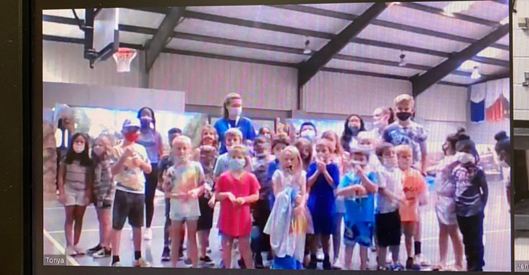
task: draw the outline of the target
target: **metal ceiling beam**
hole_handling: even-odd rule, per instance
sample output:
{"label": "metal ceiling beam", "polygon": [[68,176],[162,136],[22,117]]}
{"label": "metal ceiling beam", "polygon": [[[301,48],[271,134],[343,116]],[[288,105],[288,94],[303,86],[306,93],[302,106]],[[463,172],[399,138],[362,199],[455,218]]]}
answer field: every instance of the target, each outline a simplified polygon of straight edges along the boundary
{"label": "metal ceiling beam", "polygon": [[[290,54],[303,55],[303,49],[260,43],[214,37],[195,34],[182,33],[178,32],[174,32],[169,36],[174,38],[224,45],[248,48],[285,53]],[[340,54],[336,54],[333,59],[349,61],[396,67],[400,67],[398,62],[378,59],[355,56]],[[153,28],[140,27],[121,24],[119,26],[120,31],[153,35],[158,31]],[[45,21],[59,22],[70,25],[74,24],[75,19],[62,17],[48,16]],[[427,71],[433,67],[428,66],[408,63],[404,68],[414,69],[421,71]],[[466,76],[470,76],[469,72],[454,70],[451,74]],[[353,41],[372,45],[371,41],[365,42],[364,39],[354,38]],[[448,58],[450,54],[439,55]],[[403,50],[407,50],[411,47],[404,47]],[[479,58],[475,61],[479,62]],[[388,44],[384,42],[379,43],[383,43]]]}
{"label": "metal ceiling beam", "polygon": [[[459,13],[455,13],[450,17],[457,19],[465,21],[495,28],[499,27],[501,24],[498,22],[493,21],[480,18]],[[438,8],[417,3],[409,2],[401,2],[400,6],[415,10],[424,12],[432,14],[444,16],[444,10]],[[508,10],[507,13],[508,15]]]}
{"label": "metal ceiling beam", "polygon": [[300,88],[304,85],[323,67],[337,54],[349,43],[349,41],[355,37],[369,25],[371,21],[375,19],[379,15],[388,7],[388,4],[381,2],[374,4],[355,20],[351,23],[317,52],[312,55],[309,59],[302,63],[300,65],[298,69],[298,88]]}
{"label": "metal ceiling beam", "polygon": [[[165,48],[162,53],[176,54],[180,55],[200,57],[216,59],[251,63],[284,67],[297,68],[297,64],[256,59],[250,58],[238,57],[214,54],[190,51],[188,51]],[[409,80],[409,77],[395,75],[353,70],[334,68],[326,68],[321,68],[321,71],[340,73],[354,75],[359,75],[401,80]],[[83,44],[84,40],[80,38],[73,38],[48,35],[43,35],[43,40],[46,41],[65,43]],[[144,46],[139,44],[120,43],[121,46],[142,51],[144,50]],[[436,84],[463,87],[469,86],[465,84],[442,81]]]}
{"label": "metal ceiling beam", "polygon": [[[442,32],[434,31],[430,29],[421,28],[413,26],[398,23],[375,19],[370,24],[404,31],[451,40],[464,43],[473,43],[477,41],[476,39],[469,38]],[[334,11],[317,8],[309,6],[297,5],[275,5],[270,7],[281,9],[295,11],[299,12],[345,20],[353,20],[358,17],[357,15]],[[489,46],[507,51],[509,51],[509,46],[496,43]]]}
{"label": "metal ceiling beam", "polygon": [[[318,38],[330,40],[335,37],[335,34],[317,31],[284,26],[280,25],[259,22],[209,14],[186,10],[183,17],[187,18],[233,25],[272,31]],[[449,57],[450,53],[445,52],[398,44],[379,41],[360,38],[355,38],[350,41],[352,43],[401,50],[417,53],[442,57]],[[472,60],[484,64],[494,65],[509,68],[510,66],[509,62],[504,60],[491,58],[473,57]],[[155,13],[163,13],[167,8],[143,8],[138,10]]]}
{"label": "metal ceiling beam", "polygon": [[175,28],[179,22],[185,10],[185,7],[174,7],[170,8],[151,40],[146,44],[145,49],[145,72],[149,72],[160,53],[165,47]]}
{"label": "metal ceiling beam", "polygon": [[455,54],[439,65],[429,70],[425,73],[419,76],[415,76],[410,79],[412,83],[412,94],[416,97],[428,88],[449,74],[460,66],[465,61],[476,55],[478,53],[488,47],[493,43],[500,39],[504,36],[509,33],[510,27],[509,25],[502,25],[494,31],[461,51]]}

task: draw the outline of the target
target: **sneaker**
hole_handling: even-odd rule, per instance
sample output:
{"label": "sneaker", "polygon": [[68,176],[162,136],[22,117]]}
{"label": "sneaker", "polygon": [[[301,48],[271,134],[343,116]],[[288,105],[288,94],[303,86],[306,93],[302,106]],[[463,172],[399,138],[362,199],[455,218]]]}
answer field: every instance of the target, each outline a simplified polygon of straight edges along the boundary
{"label": "sneaker", "polygon": [[86,254],[86,250],[82,248],[81,248],[78,246],[74,246],[74,249],[76,253],[76,255],[84,255]]}
{"label": "sneaker", "polygon": [[150,267],[150,263],[149,263],[145,260],[142,258],[137,259],[139,260],[134,260],[133,262],[133,266],[136,267]]}
{"label": "sneaker", "polygon": [[428,260],[424,258],[422,254],[417,254],[419,255],[415,255],[414,262],[422,266],[430,266],[431,264]]}
{"label": "sneaker", "polygon": [[99,251],[103,248],[99,243],[98,245],[87,250],[87,254],[90,255],[91,255]]}
{"label": "sneaker", "polygon": [[261,253],[257,253],[254,258],[254,265],[256,269],[264,269],[263,259]]}
{"label": "sneaker", "polygon": [[323,270],[331,270],[332,268],[332,267],[329,256],[325,256],[323,262]]}
{"label": "sneaker", "polygon": [[390,266],[390,270],[395,271],[402,271],[404,270],[404,266],[401,263],[397,262],[398,263],[394,263]]}
{"label": "sneaker", "polygon": [[192,262],[190,258],[188,258],[184,260],[184,262],[185,266],[189,268],[190,267],[192,267]]}
{"label": "sneaker", "polygon": [[414,263],[414,260],[411,256],[406,262],[406,270],[411,270],[420,271],[420,267]]}
{"label": "sneaker", "polygon": [[322,249],[318,249],[317,256],[317,260],[318,262],[322,262],[324,258],[324,254]]}
{"label": "sneaker", "polygon": [[161,257],[161,261],[164,262],[169,262],[171,260],[170,253],[170,248],[168,247],[164,247],[164,249]]}
{"label": "sneaker", "polygon": [[212,260],[209,256],[205,255],[207,256],[202,257],[199,259],[202,266],[209,267],[215,266],[214,265]]}
{"label": "sneaker", "polygon": [[77,254],[77,253],[74,247],[72,246],[67,246],[65,250],[65,255],[68,256],[76,256]]}
{"label": "sneaker", "polygon": [[311,255],[310,258],[310,260],[308,264],[307,268],[310,269],[314,270],[317,269],[317,259],[316,255]]}
{"label": "sneaker", "polygon": [[101,248],[100,250],[92,254],[92,257],[95,258],[99,259],[100,258],[110,257],[112,253],[110,249]]}
{"label": "sneaker", "polygon": [[152,240],[152,229],[150,228],[146,228],[144,234],[144,240]]}
{"label": "sneaker", "polygon": [[390,270],[386,267],[384,266],[381,266],[377,267],[377,270],[380,271],[386,271]]}
{"label": "sneaker", "polygon": [[121,267],[122,266],[120,262],[118,262],[120,261],[116,262],[112,264],[111,265],[111,266],[116,267]]}
{"label": "sneaker", "polygon": [[336,259],[333,264],[332,267],[333,269],[337,270],[341,270],[343,268],[340,260],[338,259]]}
{"label": "sneaker", "polygon": [[386,259],[386,263],[389,264],[391,264],[393,261],[391,253],[387,253]]}

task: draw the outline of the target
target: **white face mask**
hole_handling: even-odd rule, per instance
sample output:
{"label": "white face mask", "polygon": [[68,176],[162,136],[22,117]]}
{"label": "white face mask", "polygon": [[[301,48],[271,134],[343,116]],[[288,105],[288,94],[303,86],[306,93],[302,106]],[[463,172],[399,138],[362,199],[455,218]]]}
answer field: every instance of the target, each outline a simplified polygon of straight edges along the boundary
{"label": "white face mask", "polygon": [[85,148],[84,144],[74,144],[73,147],[74,152],[78,153],[76,154],[82,153],[85,149]]}
{"label": "white face mask", "polygon": [[387,168],[395,168],[397,166],[398,162],[397,158],[391,157],[387,157],[383,158],[383,163],[386,167]]}
{"label": "white face mask", "polygon": [[201,148],[206,151],[210,151],[215,149],[216,148],[210,145],[202,145]]}
{"label": "white face mask", "polygon": [[228,107],[229,114],[232,116],[240,116],[242,112],[242,107],[230,107],[229,109]]}
{"label": "white face mask", "polygon": [[316,134],[315,133],[313,130],[304,130],[301,134],[301,136],[311,140],[314,139]]}
{"label": "white face mask", "polygon": [[463,164],[468,164],[470,163],[474,164],[475,162],[475,157],[471,154],[462,152],[458,152],[456,155],[458,161]]}

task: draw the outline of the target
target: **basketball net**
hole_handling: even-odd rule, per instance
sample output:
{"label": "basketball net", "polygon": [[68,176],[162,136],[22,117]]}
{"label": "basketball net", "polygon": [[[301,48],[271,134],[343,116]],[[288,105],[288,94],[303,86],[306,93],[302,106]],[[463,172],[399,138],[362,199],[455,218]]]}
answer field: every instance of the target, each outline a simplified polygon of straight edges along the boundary
{"label": "basketball net", "polygon": [[119,48],[117,52],[113,54],[113,57],[116,63],[117,67],[117,72],[130,72],[130,65],[132,60],[136,57],[137,51],[133,49],[125,48]]}

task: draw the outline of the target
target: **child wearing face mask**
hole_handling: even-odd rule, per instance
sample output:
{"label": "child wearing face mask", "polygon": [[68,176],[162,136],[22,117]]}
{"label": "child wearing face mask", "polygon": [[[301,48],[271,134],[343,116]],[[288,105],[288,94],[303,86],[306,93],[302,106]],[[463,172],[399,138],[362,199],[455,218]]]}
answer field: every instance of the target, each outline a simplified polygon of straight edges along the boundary
{"label": "child wearing face mask", "polygon": [[383,142],[382,136],[384,131],[387,126],[393,124],[395,121],[394,112],[392,108],[380,107],[374,110],[373,117],[373,129],[369,132],[375,136],[375,142],[377,146]]}
{"label": "child wearing face mask", "polygon": [[[412,167],[419,170],[423,175],[427,172],[428,156],[426,142],[427,138],[427,134],[423,126],[412,120],[415,110],[415,102],[412,96],[407,94],[398,95],[394,100],[395,109],[395,114],[397,121],[386,127],[382,135],[384,142],[392,143],[394,146],[403,145],[408,145],[412,150]],[[420,219],[416,226],[414,249],[415,255],[414,261],[423,266],[430,266],[429,261],[423,257],[422,252],[421,233],[421,223]],[[427,204],[428,190],[420,197],[420,205],[423,206]]]}
{"label": "child wearing face mask", "polygon": [[304,256],[306,234],[312,232],[312,224],[309,211],[306,207],[306,173],[302,168],[302,163],[300,154],[296,147],[292,146],[287,146],[281,153],[279,157],[281,168],[274,173],[273,178],[273,191],[276,197],[272,211],[264,229],[265,233],[270,235],[270,244],[274,254],[272,269],[290,269],[297,270],[302,269],[302,264]]}
{"label": "child wearing face mask", "polygon": [[150,163],[145,147],[136,143],[139,136],[140,123],[138,119],[127,119],[123,124],[122,133],[125,138],[123,142],[112,148],[110,157],[111,165],[111,169],[116,188],[112,217],[112,229],[111,233],[112,245],[112,266],[121,266],[119,254],[121,234],[124,225],[127,219],[132,227],[134,248],[134,257],[133,266],[138,267],[147,267],[151,265],[141,257],[142,228],[144,221],[144,205],[145,197],[144,192],[146,179],[144,174],[152,171]]}
{"label": "child wearing face mask", "polygon": [[264,228],[269,217],[271,209],[270,204],[270,197],[272,193],[272,187],[269,181],[267,181],[267,175],[268,167],[272,159],[269,152],[270,148],[269,140],[264,136],[258,136],[254,141],[254,147],[255,157],[252,158],[253,166],[253,173],[258,180],[261,187],[259,191],[259,199],[252,207],[253,223],[252,242],[251,244],[254,255],[254,262],[255,268],[260,269],[264,268],[262,254],[265,251],[269,251],[269,236],[263,233]]}
{"label": "child wearing face mask", "polygon": [[510,139],[507,135],[505,131],[501,131],[495,135],[496,144],[495,147],[495,151],[497,155],[500,162],[500,167],[504,169],[504,174],[506,190],[506,196],[510,208],[511,202],[511,184],[510,173],[511,167],[510,169],[511,164],[510,147]]}
{"label": "child wearing face mask", "polygon": [[375,211],[375,199],[374,195],[377,191],[377,181],[376,174],[369,168],[369,153],[362,148],[356,146],[351,149],[351,161],[352,171],[344,176],[341,181],[336,192],[336,196],[345,198],[344,204],[346,209],[344,218],[345,224],[344,240],[345,248],[345,270],[352,270],[352,258],[355,245],[359,243],[360,249],[360,262],[361,260],[360,270],[367,270],[367,263],[368,249],[371,244]]}
{"label": "child wearing face mask", "polygon": [[[377,259],[378,270],[388,270],[402,271],[404,268],[399,260],[399,256],[401,237],[401,221],[399,213],[399,204],[402,197],[402,174],[397,163],[397,157],[394,146],[389,143],[382,143],[376,149],[376,155],[382,165],[376,172],[378,181],[378,192],[376,196],[375,225],[378,244]],[[391,264],[388,269],[386,262],[388,247],[391,253]]]}
{"label": "child wearing face mask", "polygon": [[229,265],[232,261],[232,252],[234,240],[238,240],[239,250],[244,262],[246,268],[253,269],[252,254],[250,243],[250,238],[252,227],[250,205],[258,201],[260,185],[257,179],[253,174],[246,171],[249,166],[251,161],[248,155],[247,148],[240,145],[235,145],[230,149],[229,156],[229,170],[225,172],[218,178],[215,192],[217,200],[220,201],[220,211],[218,223],[219,231],[222,237],[222,260],[225,265]]}
{"label": "child wearing face mask", "polygon": [[[226,147],[227,152],[219,156],[215,165],[214,172],[214,179],[218,178],[224,172],[228,171],[229,167],[229,153],[232,147],[238,145],[243,145],[243,134],[238,128],[232,128],[225,132],[225,139],[224,143]],[[250,169],[251,165],[247,167]]]}
{"label": "child wearing face mask", "polygon": [[451,239],[455,256],[455,271],[463,271],[463,246],[458,227],[455,209],[456,204],[455,200],[456,186],[452,172],[454,168],[458,163],[455,147],[460,135],[464,133],[464,129],[459,129],[456,133],[448,135],[445,142],[441,147],[445,156],[437,165],[428,168],[428,174],[432,174],[436,176],[435,182],[437,199],[436,198],[435,210],[437,215],[439,226],[439,238],[440,260],[438,264],[432,268],[435,270],[443,270],[454,271],[446,266],[446,261],[448,250],[449,238]]}
{"label": "child wearing face mask", "polygon": [[306,138],[307,139],[312,142],[316,142],[315,141],[317,137],[317,133],[316,126],[311,122],[305,122],[301,125],[299,133],[300,137]]}
{"label": "child wearing face mask", "polygon": [[477,165],[479,161],[479,157],[474,143],[469,136],[462,134],[456,144],[456,157],[459,163],[453,170],[452,174],[455,178],[456,184],[456,189],[455,194],[457,222],[463,237],[463,241],[467,263],[467,271],[483,271],[484,261],[483,228],[484,211],[488,198],[488,186],[485,174]]}
{"label": "child wearing face mask", "polygon": [[365,127],[363,119],[359,115],[353,114],[348,116],[344,124],[344,130],[340,139],[340,142],[343,148],[346,152],[350,152],[351,147],[355,147],[357,144],[357,135],[361,132],[365,131]]}
{"label": "child wearing face mask", "polygon": [[318,249],[318,245],[321,243],[324,255],[323,266],[324,270],[330,270],[332,267],[329,254],[330,250],[330,236],[333,232],[333,222],[335,203],[335,198],[334,191],[338,185],[340,180],[339,166],[331,161],[331,157],[332,143],[325,139],[319,139],[316,144],[316,152],[317,156],[314,163],[310,165],[307,175],[308,179],[309,197],[307,204],[311,214],[314,226],[314,234],[312,242],[310,261],[308,265],[309,269],[316,269],[317,263],[317,258],[316,254]]}
{"label": "child wearing face mask", "polygon": [[415,240],[415,234],[417,225],[419,221],[419,200],[427,188],[424,178],[418,170],[412,168],[413,158],[413,152],[410,146],[406,145],[398,145],[396,149],[398,160],[398,165],[403,174],[402,178],[403,196],[399,210],[405,238],[405,243],[407,255],[406,268],[408,270],[420,270],[419,266],[415,264],[415,260],[412,254],[412,245]]}
{"label": "child wearing face mask", "polygon": [[[191,160],[191,152],[192,148],[191,141],[188,137],[182,136],[178,136],[173,141],[172,152],[174,161],[174,165],[168,169],[164,177],[164,190],[166,198],[170,198],[171,208],[170,212],[172,237],[172,251],[179,251],[182,228],[185,224],[188,234],[187,239],[188,254],[193,268],[198,268],[197,229],[197,221],[201,215],[198,198],[203,194],[206,189],[204,172],[200,163]],[[171,257],[173,267],[176,267],[178,260],[178,256],[175,252]]]}
{"label": "child wearing face mask", "polygon": [[89,137],[85,134],[77,133],[72,136],[68,150],[65,157],[61,162],[59,168],[58,184],[59,194],[59,202],[65,206],[65,227],[66,247],[65,254],[68,256],[85,255],[86,251],[78,246],[82,230],[83,217],[87,206],[90,202],[90,198],[92,190],[93,174],[92,169],[92,162],[89,155]]}
{"label": "child wearing face mask", "polygon": [[88,254],[90,254],[95,258],[101,258],[111,256],[110,242],[109,237],[111,225],[111,209],[113,202],[115,189],[112,179],[109,156],[111,147],[109,139],[105,136],[99,136],[94,142],[92,149],[93,179],[93,190],[94,202],[99,224],[99,232],[100,240],[98,245],[88,250]]}
{"label": "child wearing face mask", "polygon": [[[214,167],[215,167],[218,155],[218,151],[217,134],[215,128],[209,125],[205,125],[201,132],[201,140],[198,148],[196,148],[193,159],[201,164],[205,175],[204,193],[199,198],[199,205],[201,214],[198,220],[197,228],[199,239],[199,245],[200,249],[199,253],[201,265],[210,266],[214,263],[208,255],[209,241],[210,232],[213,225],[214,207],[214,200],[212,200],[214,187]],[[213,207],[209,206],[212,201]]]}

